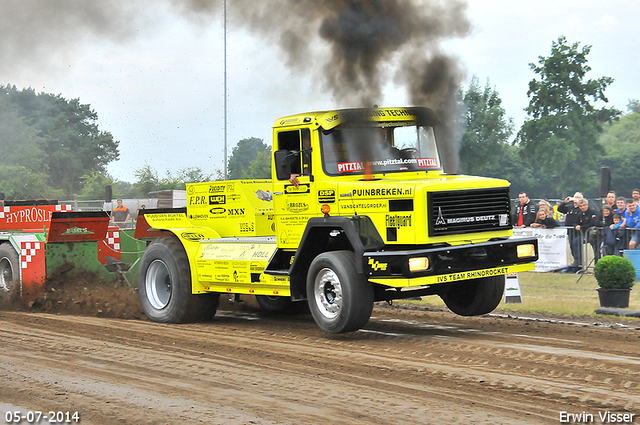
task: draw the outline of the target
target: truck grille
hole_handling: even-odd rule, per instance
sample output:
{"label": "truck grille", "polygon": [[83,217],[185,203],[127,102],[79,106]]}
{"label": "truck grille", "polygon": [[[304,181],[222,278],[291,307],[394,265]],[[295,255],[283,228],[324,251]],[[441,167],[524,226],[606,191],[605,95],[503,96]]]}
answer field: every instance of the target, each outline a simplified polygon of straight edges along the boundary
{"label": "truck grille", "polygon": [[428,210],[429,236],[437,236],[488,231],[505,230],[511,228],[509,217],[510,209],[509,188],[495,188],[493,189],[479,189],[441,192],[432,192],[427,194]]}

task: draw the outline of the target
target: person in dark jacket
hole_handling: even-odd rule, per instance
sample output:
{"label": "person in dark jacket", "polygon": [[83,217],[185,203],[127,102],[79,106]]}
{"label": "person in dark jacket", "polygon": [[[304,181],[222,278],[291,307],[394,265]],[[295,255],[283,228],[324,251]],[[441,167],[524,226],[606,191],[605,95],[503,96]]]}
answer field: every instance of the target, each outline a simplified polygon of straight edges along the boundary
{"label": "person in dark jacket", "polygon": [[583,195],[579,192],[575,192],[574,197],[567,197],[558,207],[558,212],[559,212],[565,215],[564,227],[565,225],[567,229],[568,240],[572,241],[577,235],[575,231],[575,227],[577,223],[577,215],[579,211],[578,202],[583,199]]}
{"label": "person in dark jacket", "polygon": [[535,222],[531,224],[531,227],[549,228],[554,228],[559,226],[559,224],[552,216],[548,215],[546,210],[542,209],[538,211]]}
{"label": "person in dark jacket", "polygon": [[579,192],[576,192],[573,197],[567,197],[564,202],[558,206],[558,211],[565,214],[565,226],[573,228],[577,223],[577,217],[579,210],[578,204],[581,199],[583,199],[583,195]]}
{"label": "person in dark jacket", "polygon": [[574,260],[573,267],[580,267],[582,264],[582,255],[583,243],[587,243],[589,229],[594,229],[597,224],[597,212],[589,206],[587,199],[581,199],[578,203],[578,207],[579,211],[576,215],[575,235],[571,241],[571,250]]}
{"label": "person in dark jacket", "polygon": [[519,193],[519,198],[520,202],[516,208],[516,210],[512,218],[512,225],[519,227],[526,227],[531,225],[536,220],[536,216],[537,210],[535,204],[529,198],[525,192]]}

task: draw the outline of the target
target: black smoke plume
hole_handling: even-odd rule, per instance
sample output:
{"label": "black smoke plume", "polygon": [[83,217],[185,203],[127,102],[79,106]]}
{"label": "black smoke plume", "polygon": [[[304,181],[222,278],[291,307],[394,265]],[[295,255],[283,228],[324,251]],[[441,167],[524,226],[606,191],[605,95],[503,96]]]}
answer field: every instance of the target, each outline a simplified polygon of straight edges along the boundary
{"label": "black smoke plume", "polygon": [[[404,88],[411,103],[417,106],[427,106],[435,110],[447,127],[449,145],[442,156],[446,171],[455,172],[457,168],[455,120],[458,114],[456,96],[463,76],[455,59],[442,52],[441,41],[467,35],[471,26],[465,14],[467,4],[458,0],[227,0],[228,20],[231,27],[244,27],[254,34],[260,43],[278,45],[284,53],[283,62],[293,71],[319,82],[320,89],[332,94],[337,107],[370,107],[375,104],[384,105],[384,87],[390,83]],[[37,65],[46,69],[48,61],[70,60],[69,55],[80,56],[79,46],[87,39],[103,39],[110,42],[122,42],[135,36],[136,32],[154,24],[148,12],[149,2],[141,0],[111,0],[89,1],[63,0],[3,0],[0,4],[0,75],[9,67]],[[154,7],[167,7],[199,25],[220,25],[222,0],[166,0],[153,2]]]}

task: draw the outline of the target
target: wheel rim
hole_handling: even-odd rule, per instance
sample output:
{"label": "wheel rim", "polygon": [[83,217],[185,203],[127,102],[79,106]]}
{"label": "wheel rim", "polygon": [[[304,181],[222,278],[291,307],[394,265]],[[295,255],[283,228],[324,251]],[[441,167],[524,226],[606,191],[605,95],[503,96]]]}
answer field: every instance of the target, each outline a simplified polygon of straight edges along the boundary
{"label": "wheel rim", "polygon": [[4,256],[0,261],[0,292],[10,292],[12,288],[14,280],[14,275],[12,266],[10,261]]}
{"label": "wheel rim", "polygon": [[335,319],[340,313],[343,301],[342,290],[342,286],[340,280],[335,272],[328,268],[323,268],[316,276],[314,284],[314,294],[317,306],[321,314],[328,319]]}
{"label": "wheel rim", "polygon": [[148,301],[154,309],[162,309],[166,307],[171,297],[171,288],[172,290],[171,279],[168,267],[163,261],[156,259],[150,265],[147,271],[145,282],[145,287]]}

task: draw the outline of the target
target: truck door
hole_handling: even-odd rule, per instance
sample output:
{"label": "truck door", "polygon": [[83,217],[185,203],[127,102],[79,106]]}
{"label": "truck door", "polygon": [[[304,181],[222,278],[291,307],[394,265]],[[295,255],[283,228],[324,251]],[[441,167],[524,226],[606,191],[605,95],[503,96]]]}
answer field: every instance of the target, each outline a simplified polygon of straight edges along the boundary
{"label": "truck door", "polygon": [[276,144],[274,154],[275,177],[273,182],[274,194],[274,210],[276,222],[276,232],[278,240],[278,246],[282,248],[297,248],[307,223],[310,218],[318,215],[318,208],[313,196],[315,192],[312,167],[314,156],[318,154],[313,152],[311,141],[311,131],[307,128],[292,130],[284,130],[277,132],[275,140]]}

